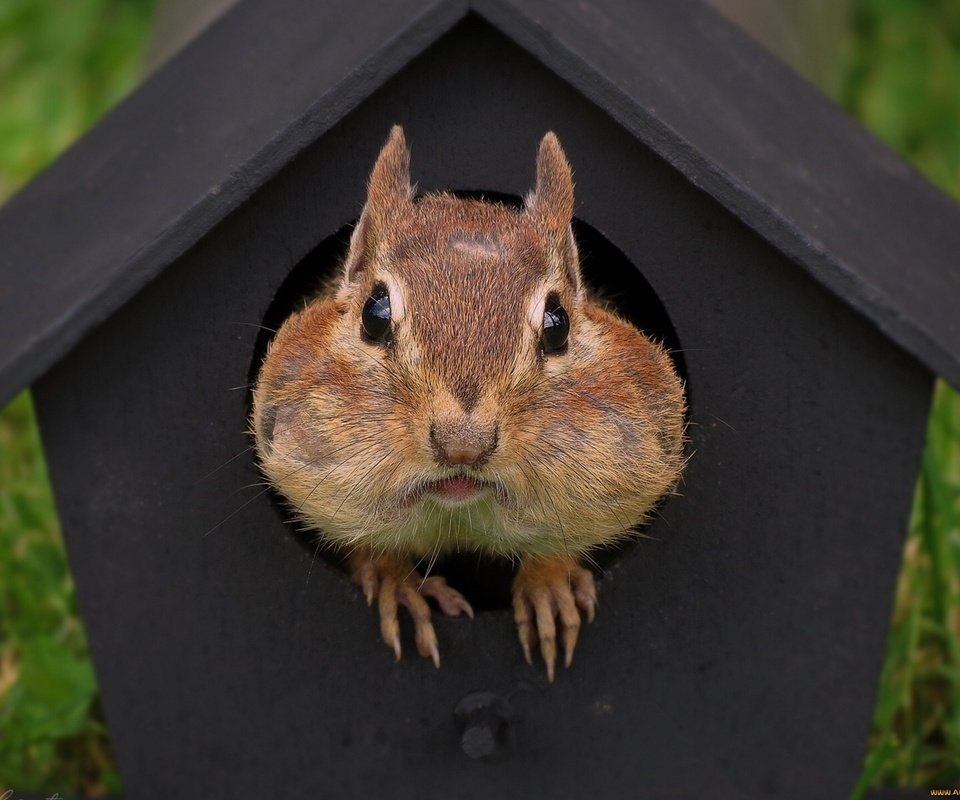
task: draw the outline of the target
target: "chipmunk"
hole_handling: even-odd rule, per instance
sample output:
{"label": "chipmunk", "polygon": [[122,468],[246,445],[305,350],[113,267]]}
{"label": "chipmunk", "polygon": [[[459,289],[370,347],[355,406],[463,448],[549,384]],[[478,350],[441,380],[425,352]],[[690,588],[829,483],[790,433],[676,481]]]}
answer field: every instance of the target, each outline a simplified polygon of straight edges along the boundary
{"label": "chipmunk", "polygon": [[439,667],[439,650],[427,597],[446,615],[474,614],[468,601],[439,575],[421,576],[415,562],[449,551],[476,550],[520,560],[512,588],[514,616],[523,653],[529,664],[537,642],[550,681],[554,680],[559,625],[566,667],[571,663],[583,615],[592,622],[597,604],[594,578],[582,562],[589,548],[626,536],[679,480],[683,462],[685,391],[665,349],[588,297],[580,275],[578,249],[571,228],[574,199],[572,171],[555,134],[547,133],[539,144],[535,187],[520,208],[441,193],[415,197],[410,181],[410,155],[401,127],[395,126],[373,169],[366,202],[336,284],[285,321],[268,348],[253,394],[252,430],[262,471],[303,520],[348,553],[349,571],[371,605],[377,599],[382,637],[400,659],[399,605],[413,617],[417,650]]}

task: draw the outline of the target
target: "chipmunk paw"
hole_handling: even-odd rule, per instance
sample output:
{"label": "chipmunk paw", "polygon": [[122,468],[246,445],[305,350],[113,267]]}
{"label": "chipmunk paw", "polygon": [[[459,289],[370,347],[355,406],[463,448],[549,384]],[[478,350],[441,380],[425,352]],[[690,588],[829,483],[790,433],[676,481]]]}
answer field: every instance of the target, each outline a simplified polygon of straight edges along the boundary
{"label": "chipmunk paw", "polygon": [[421,657],[430,657],[436,667],[441,666],[436,632],[431,622],[431,609],[425,597],[433,597],[443,613],[449,616],[458,616],[463,612],[473,619],[474,613],[467,600],[441,577],[432,576],[425,579],[405,560],[368,553],[354,553],[349,560],[351,577],[362,589],[369,606],[377,599],[382,639],[392,649],[398,661],[402,655],[398,611],[400,606],[406,607],[414,622],[416,648]]}
{"label": "chipmunk paw", "polygon": [[529,559],[523,562],[513,584],[513,609],[520,642],[527,662],[532,665],[532,649],[534,642],[538,640],[541,654],[546,666],[548,681],[554,682],[557,651],[557,634],[556,617],[560,618],[565,667],[571,665],[581,623],[580,610],[586,614],[588,622],[593,621],[597,604],[595,583],[591,572],[578,564],[575,559],[568,556],[542,559]]}

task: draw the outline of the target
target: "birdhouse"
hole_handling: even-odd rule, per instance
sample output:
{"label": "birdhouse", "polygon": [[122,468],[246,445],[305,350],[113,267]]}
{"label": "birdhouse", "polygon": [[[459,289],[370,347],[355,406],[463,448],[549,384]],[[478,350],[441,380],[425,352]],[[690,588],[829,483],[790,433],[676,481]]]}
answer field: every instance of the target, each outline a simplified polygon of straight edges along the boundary
{"label": "birdhouse", "polygon": [[[32,384],[72,569],[127,797],[574,797],[843,797],[851,790],[862,766],[934,374],[960,384],[960,210],[848,117],[708,9],[695,4],[494,0],[361,0],[332,6],[299,0],[251,0],[234,8],[149,80],[0,212],[0,400]],[[436,618],[443,667],[412,655],[394,661],[358,588],[292,524],[262,481],[248,435],[250,391],[271,332],[337,265],[363,204],[370,167],[393,124],[404,125],[419,191],[447,190],[511,201],[533,186],[536,145],[547,130],[555,130],[576,173],[576,230],[588,281],[671,349],[688,391],[688,466],[682,483],[633,546],[600,555],[598,619],[581,632],[575,663],[550,683],[523,659],[497,567],[460,565],[477,618]]]}

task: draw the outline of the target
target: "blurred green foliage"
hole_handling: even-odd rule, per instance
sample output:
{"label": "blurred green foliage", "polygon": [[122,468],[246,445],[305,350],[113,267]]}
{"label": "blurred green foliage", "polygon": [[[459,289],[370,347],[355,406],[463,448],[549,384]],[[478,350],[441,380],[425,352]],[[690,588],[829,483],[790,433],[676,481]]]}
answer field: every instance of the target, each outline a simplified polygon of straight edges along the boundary
{"label": "blurred green foliage", "polygon": [[[65,560],[29,397],[24,393],[0,413],[0,789],[95,795],[117,790],[118,783]],[[865,770],[854,797],[869,785],[948,785],[960,783],[960,399],[942,384],[937,390],[911,524]],[[55,156],[135,84],[152,15],[154,0],[72,0],[56,5],[35,0],[0,0],[0,200],[8,195]],[[841,101],[854,115],[954,196],[960,198],[960,4],[954,0],[857,0]]]}
{"label": "blurred green foliage", "polygon": [[0,416],[0,526],[0,762],[0,786],[56,790],[53,784],[75,786],[83,782],[75,771],[86,769],[86,755],[104,762],[109,761],[102,721],[90,712],[96,698],[96,686],[76,608],[70,579],[67,571],[29,397],[23,393]]}
{"label": "blurred green foliage", "polygon": [[69,0],[60,4],[33,0],[1,0],[0,5],[0,151],[0,200],[8,195],[63,150],[137,83],[143,46],[152,20],[154,0]]}
{"label": "blurred green foliage", "polygon": [[853,43],[841,102],[873,132],[909,159],[935,183],[956,197],[960,192],[960,4],[952,0],[860,0],[854,22]]}
{"label": "blurred green foliage", "polygon": [[[960,397],[942,382],[936,390],[896,601],[865,770],[853,798],[870,785],[942,787],[960,785]],[[842,102],[867,127],[910,160],[936,184],[960,200],[960,4],[954,0],[858,0]]]}
{"label": "blurred green foliage", "polygon": [[36,789],[48,791],[113,789],[118,786],[103,720],[96,706],[97,690],[67,568],[29,396],[23,393],[0,414],[0,559],[0,788]]}
{"label": "blurred green foliage", "polygon": [[[25,392],[0,413],[0,795],[5,789],[96,795],[120,789],[97,697],[97,688],[76,606],[29,396]],[[68,0],[62,4],[27,0],[0,0],[0,200],[5,198],[64,149],[135,84],[153,12],[153,0]]]}

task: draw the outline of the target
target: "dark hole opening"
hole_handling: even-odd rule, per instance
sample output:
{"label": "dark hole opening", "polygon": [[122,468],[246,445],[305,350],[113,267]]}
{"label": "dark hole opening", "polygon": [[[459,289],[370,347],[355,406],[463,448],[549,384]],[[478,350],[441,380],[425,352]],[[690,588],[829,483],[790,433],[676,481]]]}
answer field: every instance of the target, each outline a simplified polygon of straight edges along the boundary
{"label": "dark hole opening", "polygon": [[[686,384],[687,376],[680,344],[663,304],[641,273],[639,265],[635,265],[599,231],[581,220],[574,218],[573,229],[580,253],[582,275],[590,291],[601,297],[648,336],[662,343],[668,350],[678,373]],[[255,346],[248,383],[254,385],[271,338],[290,314],[318,295],[336,273],[347,252],[355,220],[325,239],[295,266],[278,290],[266,313]],[[507,560],[470,553],[458,553],[439,558],[430,573],[440,575],[465,595],[477,611],[507,608],[511,606],[510,586],[516,567]],[[340,570],[344,569],[343,557],[331,548],[320,546],[319,532],[302,530],[302,526],[295,524],[281,496],[271,491],[275,508],[313,557],[322,559]],[[636,545],[635,537],[613,546],[596,548],[588,554],[600,573]],[[477,198],[519,207],[523,200],[517,196],[485,191],[453,191],[458,197]],[[421,575],[427,564],[418,565]],[[687,398],[689,407],[689,388],[687,384]]]}

